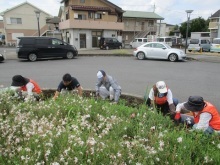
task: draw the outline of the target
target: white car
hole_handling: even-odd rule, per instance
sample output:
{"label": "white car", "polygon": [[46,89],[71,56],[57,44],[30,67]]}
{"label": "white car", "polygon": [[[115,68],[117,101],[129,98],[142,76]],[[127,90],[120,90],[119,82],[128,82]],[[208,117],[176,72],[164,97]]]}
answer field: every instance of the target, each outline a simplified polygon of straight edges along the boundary
{"label": "white car", "polygon": [[142,45],[143,44],[147,43],[148,39],[146,38],[136,38],[131,42],[130,43],[130,48],[136,48]]}
{"label": "white car", "polygon": [[138,47],[134,50],[133,55],[139,59],[140,60],[142,60],[146,58],[153,59],[167,59],[173,62],[176,61],[180,60],[184,60],[186,59],[186,55],[182,50],[178,49],[172,48],[168,45],[164,43],[158,42],[149,42],[147,43],[142,45]]}

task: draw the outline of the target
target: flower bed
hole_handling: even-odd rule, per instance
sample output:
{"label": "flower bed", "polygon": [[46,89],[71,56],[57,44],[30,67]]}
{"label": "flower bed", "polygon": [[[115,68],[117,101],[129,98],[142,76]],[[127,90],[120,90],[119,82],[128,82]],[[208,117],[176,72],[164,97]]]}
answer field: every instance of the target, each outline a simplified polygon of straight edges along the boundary
{"label": "flower bed", "polygon": [[[141,103],[141,99],[125,96],[131,100],[127,101],[121,98],[118,104],[112,104],[108,101],[100,100],[96,100],[91,93],[93,91],[84,92],[84,95],[89,97],[80,97],[71,95],[61,96],[54,100],[50,98],[54,93],[54,90],[44,90],[44,99],[37,102],[35,101],[23,102],[14,98],[10,93],[0,94],[0,132],[1,136],[0,141],[0,164],[34,164],[39,165],[48,164],[52,165],[71,164],[89,164],[93,165],[100,164],[119,165],[132,164],[140,165],[143,164],[191,164],[197,165],[204,164],[220,164],[219,152],[220,148],[220,141],[218,136],[209,136],[199,132],[191,132],[183,127],[175,127],[174,123],[167,117],[161,115],[154,111],[147,110],[145,105]],[[136,117],[132,118],[130,117],[132,113],[136,113]],[[130,101],[133,106],[127,106]]]}

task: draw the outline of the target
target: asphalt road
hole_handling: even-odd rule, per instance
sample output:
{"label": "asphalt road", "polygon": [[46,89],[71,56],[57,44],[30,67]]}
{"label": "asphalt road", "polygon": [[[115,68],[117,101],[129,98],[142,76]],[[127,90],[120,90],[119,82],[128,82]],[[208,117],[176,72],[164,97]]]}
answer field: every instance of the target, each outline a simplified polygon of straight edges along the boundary
{"label": "asphalt road", "polygon": [[94,89],[96,81],[96,74],[99,69],[103,69],[110,75],[117,79],[122,88],[122,92],[140,96],[144,96],[146,90],[150,90],[150,89],[154,83],[160,80],[164,80],[172,91],[175,98],[178,98],[180,102],[186,101],[189,95],[199,95],[203,96],[205,100],[209,101],[215,105],[220,111],[220,88],[219,63],[214,63],[194,61],[178,62],[173,62],[158,60],[146,60],[140,61],[133,57],[93,56],[92,57],[80,56],[75,59],[69,60],[62,59],[42,60],[36,62],[32,62],[16,60],[7,60],[3,63],[0,63],[0,86],[8,87],[11,83],[11,79],[13,75],[18,74],[31,78],[37,81],[42,88],[56,88],[59,82],[61,81],[63,74],[68,73],[77,78],[81,84],[85,89]]}

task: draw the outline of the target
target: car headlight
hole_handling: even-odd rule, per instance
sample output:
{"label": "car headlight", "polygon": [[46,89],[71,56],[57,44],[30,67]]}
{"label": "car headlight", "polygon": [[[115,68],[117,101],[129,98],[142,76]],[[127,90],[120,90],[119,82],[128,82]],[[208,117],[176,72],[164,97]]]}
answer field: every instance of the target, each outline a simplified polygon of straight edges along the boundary
{"label": "car headlight", "polygon": [[3,57],[2,53],[1,55],[0,53],[0,57]]}

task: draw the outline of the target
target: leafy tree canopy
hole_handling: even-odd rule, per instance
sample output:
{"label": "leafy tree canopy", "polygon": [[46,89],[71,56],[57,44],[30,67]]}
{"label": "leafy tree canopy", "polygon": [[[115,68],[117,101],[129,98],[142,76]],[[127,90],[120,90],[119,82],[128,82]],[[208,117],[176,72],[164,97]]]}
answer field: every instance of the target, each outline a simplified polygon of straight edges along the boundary
{"label": "leafy tree canopy", "polygon": [[[200,17],[189,21],[188,37],[189,37],[191,36],[191,32],[209,32],[208,28],[209,26],[209,20],[206,20]],[[182,38],[186,38],[187,24],[187,22],[185,22],[181,24],[180,29],[181,35],[184,37]]]}

